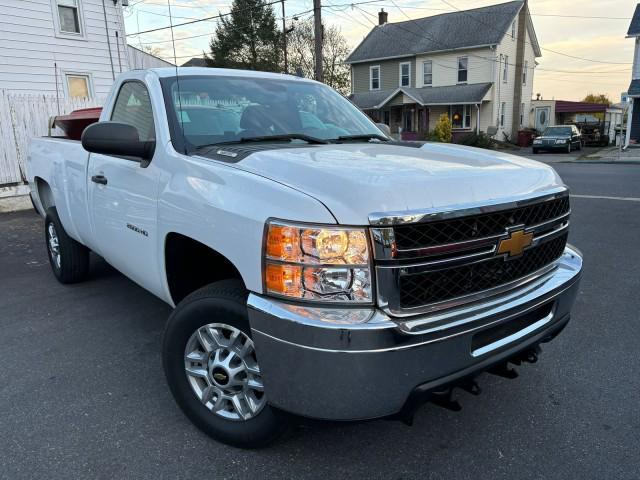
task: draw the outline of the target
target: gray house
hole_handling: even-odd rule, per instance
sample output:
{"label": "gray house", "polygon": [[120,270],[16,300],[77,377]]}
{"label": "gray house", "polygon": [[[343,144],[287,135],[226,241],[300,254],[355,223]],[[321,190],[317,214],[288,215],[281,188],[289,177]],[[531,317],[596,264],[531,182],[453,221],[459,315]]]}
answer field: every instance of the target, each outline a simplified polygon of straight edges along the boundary
{"label": "gray house", "polygon": [[513,1],[497,5],[388,24],[388,13],[383,10],[379,12],[379,24],[373,28],[346,60],[351,66],[352,87],[351,100],[375,120],[389,125],[393,133],[399,133],[405,139],[422,138],[433,129],[440,115],[444,113],[450,116],[454,130],[454,141],[472,132],[486,131],[489,126],[497,127],[496,139],[514,138],[517,130],[528,126],[536,58],[541,54],[526,1]]}

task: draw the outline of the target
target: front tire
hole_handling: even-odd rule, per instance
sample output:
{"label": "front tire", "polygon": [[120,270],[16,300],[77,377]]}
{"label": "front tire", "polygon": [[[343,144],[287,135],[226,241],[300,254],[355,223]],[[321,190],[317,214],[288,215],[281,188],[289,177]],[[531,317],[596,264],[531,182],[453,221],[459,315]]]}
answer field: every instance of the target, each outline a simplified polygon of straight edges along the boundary
{"label": "front tire", "polygon": [[88,275],[89,269],[89,249],[72,238],[67,234],[60,220],[55,207],[51,207],[46,211],[45,224],[45,238],[49,255],[49,261],[53,272],[58,281],[64,284],[76,283],[85,280]]}
{"label": "front tire", "polygon": [[539,150],[535,148],[533,148],[533,154],[538,154],[539,152]]}
{"label": "front tire", "polygon": [[571,144],[570,142],[567,146],[567,148],[566,153],[570,154],[572,150],[571,148]]}
{"label": "front tire", "polygon": [[268,405],[249,325],[246,303],[247,293],[240,281],[226,280],[203,287],[182,300],[171,315],[165,329],[163,341],[163,366],[168,383],[175,400],[188,418],[201,430],[218,441],[241,448],[258,448],[273,442],[288,426],[287,415]]}

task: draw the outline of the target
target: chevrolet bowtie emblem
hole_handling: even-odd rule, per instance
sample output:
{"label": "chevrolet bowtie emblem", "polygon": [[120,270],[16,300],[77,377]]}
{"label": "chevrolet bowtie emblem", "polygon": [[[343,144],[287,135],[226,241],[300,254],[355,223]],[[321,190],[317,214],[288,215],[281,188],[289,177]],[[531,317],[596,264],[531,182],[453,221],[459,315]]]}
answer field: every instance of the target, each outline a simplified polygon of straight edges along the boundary
{"label": "chevrolet bowtie emblem", "polygon": [[532,244],[533,237],[533,233],[525,233],[524,230],[518,230],[510,233],[510,236],[501,240],[498,245],[497,255],[506,254],[510,257],[514,257],[520,255],[524,250]]}

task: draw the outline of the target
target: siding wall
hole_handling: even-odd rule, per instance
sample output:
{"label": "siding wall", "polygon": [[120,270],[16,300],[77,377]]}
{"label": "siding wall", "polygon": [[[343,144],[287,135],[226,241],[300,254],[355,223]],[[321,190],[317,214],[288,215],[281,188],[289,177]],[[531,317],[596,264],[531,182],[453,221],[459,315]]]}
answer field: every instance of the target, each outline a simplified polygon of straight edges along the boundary
{"label": "siding wall", "polygon": [[[514,93],[514,88],[522,86],[523,90],[522,95],[522,102],[525,103],[524,127],[529,126],[528,122],[529,114],[531,107],[531,99],[533,90],[534,70],[530,68],[527,73],[526,85],[522,85],[522,78],[515,79],[516,47],[516,41],[511,38],[510,31],[503,39],[496,49],[495,78],[495,99],[493,107],[493,116],[494,120],[493,125],[497,122],[501,102],[506,102],[504,126],[501,129],[498,123],[499,130],[496,138],[504,140],[503,131],[513,140],[515,140],[512,130],[512,124]],[[528,63],[529,67],[535,67],[535,56],[531,42],[531,38],[526,31],[524,54],[524,58]],[[506,83],[502,81],[502,69],[504,66],[504,59],[500,67],[499,54],[508,55],[508,79]]]}
{"label": "siding wall", "polygon": [[467,84],[490,82],[492,81],[492,64],[493,52],[488,48],[479,48],[446,53],[420,55],[416,57],[416,67],[415,83],[418,88],[423,87],[423,62],[427,60],[432,60],[432,87],[455,85],[459,82],[457,81],[458,69],[458,58],[466,56],[468,59],[468,75]]}
{"label": "siding wall", "polygon": [[22,93],[42,93],[56,95],[56,71],[53,64],[57,63],[58,95],[64,97],[66,90],[65,73],[89,74],[92,80],[93,93],[95,97],[106,96],[113,82],[112,63],[115,74],[128,70],[128,54],[126,46],[121,3],[114,5],[112,0],[104,0],[111,46],[112,62],[110,62],[102,0],[80,0],[83,36],[74,37],[59,34],[56,27],[57,13],[52,0],[0,0],[0,89]]}
{"label": "siding wall", "polygon": [[353,64],[352,67],[352,93],[357,92],[370,91],[370,66],[380,65],[380,70],[381,82],[380,89],[385,90],[394,89],[400,87],[400,63],[411,62],[411,71],[410,79],[411,87],[415,87],[415,72],[416,64],[415,57],[409,58]]}
{"label": "siding wall", "polygon": [[173,67],[173,64],[162,59],[149,54],[135,47],[128,45],[129,65],[130,69],[145,69],[154,68]]}

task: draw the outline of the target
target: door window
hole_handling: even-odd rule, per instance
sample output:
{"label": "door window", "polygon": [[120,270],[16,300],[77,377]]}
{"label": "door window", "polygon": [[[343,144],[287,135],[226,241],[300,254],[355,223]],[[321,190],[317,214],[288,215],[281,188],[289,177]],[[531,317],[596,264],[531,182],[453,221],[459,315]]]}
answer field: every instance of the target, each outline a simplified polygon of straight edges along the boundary
{"label": "door window", "polygon": [[118,94],[112,114],[111,119],[113,121],[129,124],[137,128],[139,135],[140,141],[149,141],[155,139],[153,116],[149,94],[147,89],[141,82],[126,82],[122,86]]}

